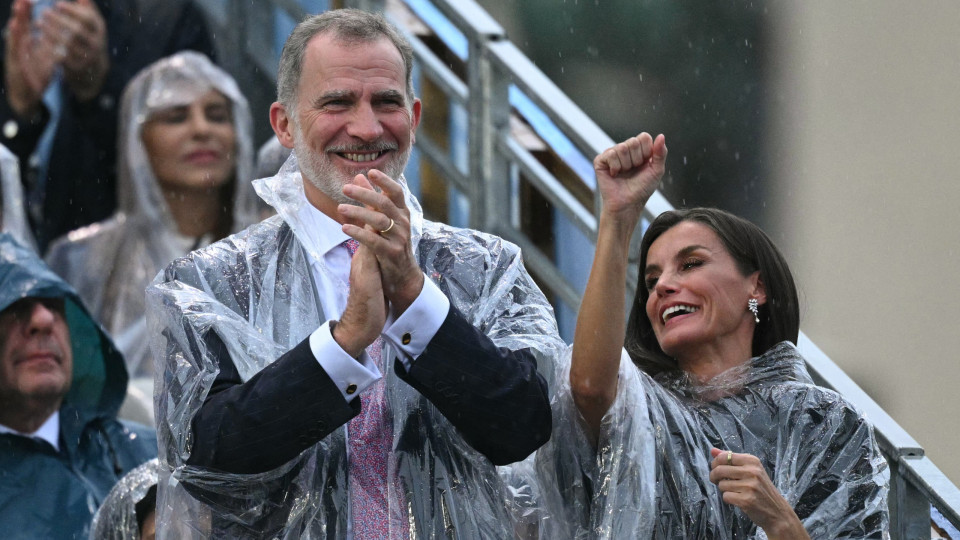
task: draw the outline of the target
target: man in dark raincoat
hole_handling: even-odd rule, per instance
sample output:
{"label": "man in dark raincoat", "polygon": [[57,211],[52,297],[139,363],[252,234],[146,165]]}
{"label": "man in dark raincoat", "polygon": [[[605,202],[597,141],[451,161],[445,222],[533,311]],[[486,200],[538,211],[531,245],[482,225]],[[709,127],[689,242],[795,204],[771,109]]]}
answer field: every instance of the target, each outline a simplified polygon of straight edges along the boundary
{"label": "man in dark raincoat", "polygon": [[127,375],[122,358],[107,335],[92,319],[73,290],[50,270],[33,252],[15,242],[8,234],[0,235],[0,535],[4,538],[86,538],[93,515],[114,484],[128,471],[156,455],[156,435],[148,428],[119,421],[115,416],[126,392]]}

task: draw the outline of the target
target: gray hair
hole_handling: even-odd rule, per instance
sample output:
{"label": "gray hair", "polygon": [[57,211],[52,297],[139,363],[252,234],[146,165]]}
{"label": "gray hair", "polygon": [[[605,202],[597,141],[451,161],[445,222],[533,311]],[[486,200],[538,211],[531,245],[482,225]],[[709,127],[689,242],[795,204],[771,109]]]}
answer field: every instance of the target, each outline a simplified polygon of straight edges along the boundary
{"label": "gray hair", "polygon": [[337,40],[351,44],[370,43],[385,37],[390,40],[400,53],[404,62],[408,107],[412,106],[414,95],[412,79],[413,50],[410,44],[397,28],[385,19],[382,14],[353,9],[340,9],[325,12],[308,18],[297,25],[287,40],[282,50],[277,77],[277,89],[278,101],[290,111],[295,107],[298,96],[298,88],[303,66],[303,61],[307,45],[314,37],[331,32]]}

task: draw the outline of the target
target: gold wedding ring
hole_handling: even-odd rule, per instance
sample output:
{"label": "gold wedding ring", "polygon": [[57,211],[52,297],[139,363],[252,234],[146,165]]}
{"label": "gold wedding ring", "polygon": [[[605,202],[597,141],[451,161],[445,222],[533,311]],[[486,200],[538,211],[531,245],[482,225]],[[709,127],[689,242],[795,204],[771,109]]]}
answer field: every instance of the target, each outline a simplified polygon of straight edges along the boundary
{"label": "gold wedding ring", "polygon": [[731,465],[732,463],[733,456],[731,451],[728,451],[727,454],[727,460],[726,458],[727,465]]}
{"label": "gold wedding ring", "polygon": [[385,229],[378,232],[382,235],[383,235],[387,233],[393,228],[395,223],[393,219],[391,217],[389,226]]}

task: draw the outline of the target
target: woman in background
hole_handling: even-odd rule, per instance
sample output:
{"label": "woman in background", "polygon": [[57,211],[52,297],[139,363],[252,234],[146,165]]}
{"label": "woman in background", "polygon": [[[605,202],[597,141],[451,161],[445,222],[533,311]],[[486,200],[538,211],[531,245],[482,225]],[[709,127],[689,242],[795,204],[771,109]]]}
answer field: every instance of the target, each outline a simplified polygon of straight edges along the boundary
{"label": "woman in background", "polygon": [[253,153],[250,117],[247,103],[233,79],[203,55],[189,50],[163,59],[142,70],[124,90],[119,128],[118,183],[119,211],[109,219],[71,232],[51,246],[47,259],[51,267],[73,285],[113,338],[125,356],[135,386],[141,377],[144,393],[152,389],[152,372],[144,314],[144,291],[157,272],[175,258],[244,228],[256,219],[256,199],[251,183]]}

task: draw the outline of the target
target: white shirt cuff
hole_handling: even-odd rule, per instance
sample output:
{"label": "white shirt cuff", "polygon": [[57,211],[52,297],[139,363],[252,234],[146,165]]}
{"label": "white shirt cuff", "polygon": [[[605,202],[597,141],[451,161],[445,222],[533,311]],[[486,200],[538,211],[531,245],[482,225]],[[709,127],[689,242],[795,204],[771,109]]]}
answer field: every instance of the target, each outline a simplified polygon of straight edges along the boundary
{"label": "white shirt cuff", "polygon": [[413,362],[422,353],[433,338],[448,315],[450,304],[449,300],[442,292],[437,285],[425,276],[424,285],[421,292],[411,305],[398,317],[394,319],[392,313],[388,315],[382,336],[394,345],[401,352],[400,361],[408,372]]}
{"label": "white shirt cuff", "polygon": [[365,350],[359,359],[355,359],[342,349],[333,338],[329,320],[311,334],[309,341],[310,348],[314,356],[324,370],[340,390],[345,400],[349,402],[383,376]]}

